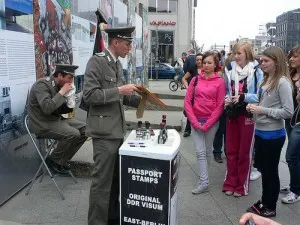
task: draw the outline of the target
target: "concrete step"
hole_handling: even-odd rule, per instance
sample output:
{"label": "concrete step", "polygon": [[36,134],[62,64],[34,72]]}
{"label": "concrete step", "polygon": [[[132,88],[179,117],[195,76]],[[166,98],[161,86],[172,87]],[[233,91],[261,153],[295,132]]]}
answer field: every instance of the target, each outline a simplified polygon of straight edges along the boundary
{"label": "concrete step", "polygon": [[161,95],[170,96],[167,98],[174,98],[171,96],[185,96],[186,92],[186,89],[181,90],[180,87],[177,91],[173,92],[169,89],[169,84],[171,80],[161,80],[157,81],[153,80],[155,81],[149,81],[149,88],[148,88],[151,92],[156,93]]}
{"label": "concrete step", "polygon": [[175,94],[161,93],[157,93],[159,92],[155,93],[158,98],[163,99],[179,99],[183,100],[185,96],[186,95],[177,95],[174,93]]}
{"label": "concrete step", "polygon": [[0,225],[23,225],[20,223],[12,222],[10,221],[0,220]]}
{"label": "concrete step", "polygon": [[167,128],[170,129],[175,129],[179,131],[181,130],[181,120],[184,116],[182,110],[180,111],[159,111],[145,110],[143,117],[144,118],[137,119],[136,116],[136,110],[126,110],[125,113],[126,123],[128,127],[129,130],[136,129],[138,120],[139,121],[149,121],[153,129],[158,129],[162,119],[162,115],[165,114],[167,117]]}
{"label": "concrete step", "polygon": [[[161,99],[161,101],[165,103],[167,106],[167,108],[159,107],[161,106],[151,105],[146,105],[145,109],[147,110],[164,111],[183,111],[183,106],[184,104],[183,99]],[[131,107],[127,107],[129,109],[133,110],[135,109]],[[124,107],[126,108],[126,106]]]}

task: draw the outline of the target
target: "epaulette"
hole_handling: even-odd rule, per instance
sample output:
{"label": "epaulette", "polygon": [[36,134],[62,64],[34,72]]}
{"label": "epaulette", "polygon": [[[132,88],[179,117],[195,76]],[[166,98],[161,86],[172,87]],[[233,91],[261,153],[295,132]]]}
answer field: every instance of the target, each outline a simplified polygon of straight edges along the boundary
{"label": "epaulette", "polygon": [[99,52],[101,53],[96,53],[94,54],[100,57],[104,57],[105,55],[105,53],[103,52]]}
{"label": "epaulette", "polygon": [[45,78],[46,81],[50,81],[50,76],[48,76],[46,77]]}

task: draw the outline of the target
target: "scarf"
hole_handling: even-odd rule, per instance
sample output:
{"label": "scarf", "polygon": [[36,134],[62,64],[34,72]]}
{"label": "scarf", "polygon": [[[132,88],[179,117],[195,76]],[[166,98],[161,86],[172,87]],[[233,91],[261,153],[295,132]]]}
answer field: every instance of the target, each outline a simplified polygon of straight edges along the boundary
{"label": "scarf", "polygon": [[242,68],[238,65],[236,64],[234,68],[232,69],[231,78],[234,82],[235,87],[234,88],[235,92],[235,96],[238,96],[239,90],[239,81],[244,80],[246,77],[247,79],[247,87],[248,91],[250,87],[250,82],[254,74],[253,62],[249,62],[244,68]]}

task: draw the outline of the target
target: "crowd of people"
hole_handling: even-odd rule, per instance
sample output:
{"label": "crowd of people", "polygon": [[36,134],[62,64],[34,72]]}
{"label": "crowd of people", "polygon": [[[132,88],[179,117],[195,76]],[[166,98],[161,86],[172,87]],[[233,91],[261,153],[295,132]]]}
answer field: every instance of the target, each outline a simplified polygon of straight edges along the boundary
{"label": "crowd of people", "polygon": [[[239,198],[248,194],[250,189],[249,181],[262,176],[262,197],[247,210],[251,213],[241,218],[241,224],[248,219],[265,222],[271,222],[255,216],[251,212],[265,217],[276,217],[276,204],[280,192],[287,192],[286,196],[282,199],[282,203],[294,203],[300,199],[300,109],[298,105],[300,98],[300,46],[293,47],[287,58],[279,47],[272,46],[266,49],[257,61],[253,55],[251,46],[247,43],[239,42],[233,47],[232,53],[225,60],[225,51],[200,53],[196,54],[194,50],[184,53],[177,61],[177,68],[182,77],[182,84],[187,90],[184,102],[184,112],[188,120],[183,137],[193,136],[199,172],[199,181],[192,193],[199,194],[209,191],[209,164],[213,155],[216,162],[223,163],[222,147],[226,155],[227,169],[222,190],[225,195]],[[133,93],[138,90],[134,84],[124,84],[122,65],[118,58],[126,56],[131,49],[133,27],[106,29],[109,45],[107,49],[92,56],[86,67],[81,107],[87,111],[87,124],[74,119],[64,119],[61,115],[72,111],[75,103],[69,102],[69,94],[73,89],[73,79],[78,65],[56,65],[54,73],[50,76],[39,80],[32,86],[28,100],[28,113],[30,130],[39,136],[58,140],[58,144],[46,162],[50,169],[58,173],[65,174],[71,169],[68,162],[85,142],[88,136],[92,138],[94,164],[90,194],[88,218],[88,225],[119,224],[119,165],[118,150],[123,142],[126,131],[123,104],[138,108],[141,98]],[[280,188],[278,165],[281,152],[287,133],[288,139],[286,158],[290,172],[290,187]],[[255,223],[263,225],[272,223]]]}
{"label": "crowd of people", "polygon": [[[246,210],[264,217],[276,217],[276,207],[280,192],[287,194],[281,199],[282,203],[290,204],[300,201],[300,110],[298,104],[300,100],[300,46],[296,46],[286,56],[280,47],[270,46],[257,57],[254,56],[251,45],[245,42],[237,42],[228,56],[224,58],[225,52],[210,51],[203,54],[197,54],[198,59],[193,55],[187,57],[184,67],[190,67],[183,76],[182,83],[188,89],[184,101],[184,113],[187,117],[187,125],[183,137],[193,136],[199,173],[199,181],[192,193],[199,194],[209,191],[209,185],[208,166],[213,152],[216,162],[223,163],[222,153],[223,139],[224,137],[224,152],[226,156],[226,170],[224,183],[222,189],[225,195],[238,198],[248,195],[250,188],[250,181],[262,177],[262,194],[258,201]],[[290,173],[290,187],[280,187],[278,167],[282,148],[288,136],[288,146],[286,152],[286,159]],[[189,58],[195,60],[194,65],[190,66]]]}

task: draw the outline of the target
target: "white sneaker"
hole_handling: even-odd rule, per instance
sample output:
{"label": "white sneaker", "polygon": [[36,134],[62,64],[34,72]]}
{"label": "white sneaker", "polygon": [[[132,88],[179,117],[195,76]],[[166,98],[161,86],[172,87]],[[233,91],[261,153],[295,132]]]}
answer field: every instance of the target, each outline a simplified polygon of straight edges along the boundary
{"label": "white sneaker", "polygon": [[194,189],[192,191],[193,194],[200,194],[206,192],[208,192],[208,185],[200,185],[202,184],[199,185]]}
{"label": "white sneaker", "polygon": [[255,168],[252,168],[250,175],[250,180],[252,181],[256,180],[261,177],[261,173]]}
{"label": "white sneaker", "polygon": [[300,200],[300,196],[299,196],[292,192],[290,192],[290,193],[286,195],[286,196],[281,199],[282,203],[289,204],[295,203],[296,202]]}

